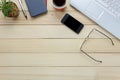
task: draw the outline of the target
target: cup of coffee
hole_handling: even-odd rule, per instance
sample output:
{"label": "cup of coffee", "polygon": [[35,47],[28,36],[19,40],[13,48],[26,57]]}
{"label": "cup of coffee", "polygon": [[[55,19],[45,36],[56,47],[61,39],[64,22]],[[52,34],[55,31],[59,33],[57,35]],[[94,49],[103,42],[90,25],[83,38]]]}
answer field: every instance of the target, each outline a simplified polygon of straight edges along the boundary
{"label": "cup of coffee", "polygon": [[53,0],[53,7],[57,10],[64,10],[66,6],[66,0]]}

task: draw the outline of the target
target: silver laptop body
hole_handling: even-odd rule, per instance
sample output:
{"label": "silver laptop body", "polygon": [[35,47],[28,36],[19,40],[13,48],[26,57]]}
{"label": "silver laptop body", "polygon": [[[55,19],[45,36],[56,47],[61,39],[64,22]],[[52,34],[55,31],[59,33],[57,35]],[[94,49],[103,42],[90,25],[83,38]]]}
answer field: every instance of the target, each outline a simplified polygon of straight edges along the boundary
{"label": "silver laptop body", "polygon": [[113,35],[119,39],[120,39],[120,0],[71,0],[70,3],[71,5],[84,14],[90,18],[105,29],[111,33],[113,34],[111,35]]}

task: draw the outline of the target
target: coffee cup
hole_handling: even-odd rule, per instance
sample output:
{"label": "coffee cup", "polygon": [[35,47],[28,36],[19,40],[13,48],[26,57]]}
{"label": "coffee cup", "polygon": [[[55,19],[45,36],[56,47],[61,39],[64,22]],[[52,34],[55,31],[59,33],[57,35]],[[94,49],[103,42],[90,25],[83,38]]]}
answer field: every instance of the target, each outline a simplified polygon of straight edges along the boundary
{"label": "coffee cup", "polygon": [[64,10],[66,7],[66,0],[53,0],[53,7],[57,10]]}

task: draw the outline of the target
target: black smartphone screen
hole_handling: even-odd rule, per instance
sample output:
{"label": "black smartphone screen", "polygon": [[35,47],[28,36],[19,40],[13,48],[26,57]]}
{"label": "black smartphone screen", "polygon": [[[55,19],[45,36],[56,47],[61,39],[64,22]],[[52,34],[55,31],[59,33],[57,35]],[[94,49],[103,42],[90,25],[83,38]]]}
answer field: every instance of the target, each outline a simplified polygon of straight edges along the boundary
{"label": "black smartphone screen", "polygon": [[82,29],[84,25],[71,16],[69,14],[65,14],[65,15],[61,21],[62,23],[77,33],[79,33]]}

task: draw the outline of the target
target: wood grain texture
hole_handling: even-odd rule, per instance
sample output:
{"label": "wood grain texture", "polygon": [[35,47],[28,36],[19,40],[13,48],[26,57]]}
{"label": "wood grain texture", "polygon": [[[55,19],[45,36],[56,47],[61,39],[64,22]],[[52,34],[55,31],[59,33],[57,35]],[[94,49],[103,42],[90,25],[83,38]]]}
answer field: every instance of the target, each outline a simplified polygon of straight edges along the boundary
{"label": "wood grain texture", "polygon": [[[109,34],[109,33],[104,30],[99,27],[101,26],[95,25],[85,25],[83,30],[79,33],[81,34],[77,34],[65,26],[63,25],[40,25],[34,24],[36,25],[0,25],[0,38],[51,38],[55,39],[53,38],[57,39],[55,38],[60,39],[58,38],[62,39],[66,39],[69,38],[73,39],[84,38],[89,34],[91,30],[95,28],[101,31],[109,36],[109,37],[114,38],[114,37]],[[102,35],[97,32],[93,32],[90,37],[91,38],[106,38],[106,37]]]}
{"label": "wood grain texture", "polygon": [[114,80],[119,80],[120,68],[116,67],[107,67],[103,68],[99,67],[95,68],[97,67],[88,67],[90,68],[84,67],[68,67],[70,68],[66,67],[53,67],[55,68],[51,67],[30,67],[28,68],[24,67],[18,68],[20,67],[15,68],[15,67],[13,68],[0,68],[1,72],[0,73],[1,74],[0,77],[2,80],[9,80],[7,79],[12,80],[35,80],[33,79],[38,80],[61,80],[59,79],[66,80],[74,80],[72,79],[79,80],[111,80],[116,79]]}
{"label": "wood grain texture", "polygon": [[82,53],[81,52],[77,53],[72,53],[72,52],[70,53],[1,53],[0,56],[0,67],[111,67],[109,66],[114,67],[120,67],[119,58],[120,60],[120,54],[114,53],[99,53],[93,54],[90,53],[88,54],[95,58],[103,61],[104,62],[100,64],[95,62]]}
{"label": "wood grain texture", "polygon": [[[0,80],[119,80],[120,78],[120,44],[119,40],[118,40],[91,20],[87,17],[81,13],[77,11],[69,5],[70,1],[71,0],[67,0],[67,6],[66,10],[62,12],[60,11],[56,11],[52,6],[52,0],[47,0],[47,4],[48,12],[47,14],[41,15],[35,18],[30,17],[25,1],[26,0],[23,0],[23,3],[28,16],[28,20],[26,20],[21,10],[18,0],[11,0],[13,1],[17,4],[19,9],[20,9],[20,13],[19,17],[15,18],[8,18],[3,16],[2,12],[0,12]],[[70,14],[85,25],[84,29],[82,30],[80,34],[77,34],[72,31],[60,23],[60,21],[65,13],[69,13]],[[82,43],[91,30],[93,29],[95,28],[101,31],[111,37],[115,45],[114,46],[110,43],[112,42],[104,36],[96,32],[93,32],[83,48],[83,50],[87,52],[90,55],[95,58],[103,61],[103,63],[102,64],[96,63],[85,55],[80,51],[80,47]]]}
{"label": "wood grain texture", "polygon": [[[0,39],[0,52],[78,52],[80,51],[80,47],[82,43],[85,40],[83,39]],[[113,39],[115,44],[113,47],[112,43],[107,39],[90,39],[83,48],[84,49],[87,51],[94,52],[120,52],[119,48],[120,46],[120,45],[119,41],[117,41],[114,39]]]}
{"label": "wood grain texture", "polygon": [[53,11],[49,11],[48,13],[41,15],[36,18],[37,17],[33,18],[35,17],[30,17],[29,13],[27,10],[28,20],[26,20],[22,12],[23,11],[20,11],[20,15],[16,18],[12,18],[4,17],[2,13],[0,13],[1,17],[0,18],[0,24],[13,24],[11,25],[16,24],[26,24],[24,25],[29,24],[61,24],[60,21],[64,15],[65,13],[69,13],[70,14],[74,17],[76,18],[81,22],[85,24],[95,24],[95,23],[82,14],[76,11],[77,12],[69,11],[59,12]]}

